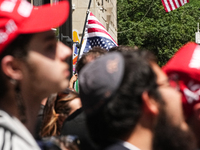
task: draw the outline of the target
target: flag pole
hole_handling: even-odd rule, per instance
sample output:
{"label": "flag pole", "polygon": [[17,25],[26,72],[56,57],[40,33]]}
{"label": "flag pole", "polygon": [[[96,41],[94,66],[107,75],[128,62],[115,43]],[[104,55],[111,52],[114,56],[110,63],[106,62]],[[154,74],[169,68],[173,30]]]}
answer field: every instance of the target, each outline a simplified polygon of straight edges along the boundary
{"label": "flag pole", "polygon": [[91,3],[92,0],[90,0],[88,5],[88,9],[87,9],[85,21],[82,34],[80,45],[78,54],[77,63],[79,59],[79,58],[82,45],[84,34],[85,33],[85,29],[88,17],[90,11],[90,7]]}

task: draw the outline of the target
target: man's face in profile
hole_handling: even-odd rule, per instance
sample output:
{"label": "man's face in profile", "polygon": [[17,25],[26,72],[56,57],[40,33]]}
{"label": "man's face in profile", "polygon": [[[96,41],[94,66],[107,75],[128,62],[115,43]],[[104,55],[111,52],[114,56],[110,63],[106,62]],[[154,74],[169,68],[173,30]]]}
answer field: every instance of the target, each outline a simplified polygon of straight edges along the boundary
{"label": "man's face in profile", "polygon": [[181,101],[181,95],[178,91],[171,87],[168,81],[168,79],[164,72],[162,71],[158,65],[153,63],[152,67],[157,76],[157,78],[158,90],[164,103],[165,104],[160,104],[159,113],[157,122],[155,126],[153,148],[155,150],[180,150],[182,149],[187,150],[191,150],[196,148],[196,145],[195,140],[193,135],[190,131],[184,119]]}
{"label": "man's face in profile", "polygon": [[23,81],[24,79],[24,84],[35,92],[39,95],[46,95],[43,97],[45,97],[52,93],[62,91],[67,88],[69,83],[69,79],[68,78],[70,74],[69,70],[69,66],[66,62],[66,58],[67,60],[71,55],[71,49],[60,42],[57,42],[57,40],[53,31],[45,31],[47,32],[43,32],[34,34],[30,42],[27,47],[29,51],[28,52],[28,56],[26,60],[26,64],[24,67],[24,74]]}

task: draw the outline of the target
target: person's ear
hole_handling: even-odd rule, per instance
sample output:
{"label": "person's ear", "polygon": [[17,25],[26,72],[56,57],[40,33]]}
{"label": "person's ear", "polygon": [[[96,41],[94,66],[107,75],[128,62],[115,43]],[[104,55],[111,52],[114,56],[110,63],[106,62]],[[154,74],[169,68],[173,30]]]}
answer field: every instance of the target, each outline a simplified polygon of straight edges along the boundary
{"label": "person's ear", "polygon": [[149,114],[154,114],[152,115],[157,116],[159,113],[159,104],[155,101],[156,100],[149,96],[149,95],[147,91],[146,91],[142,93],[143,107],[144,112],[148,113]]}
{"label": "person's ear", "polygon": [[12,79],[19,80],[23,79],[22,78],[22,72],[20,66],[20,62],[16,60],[13,56],[9,55],[8,55],[4,57],[1,62],[2,71],[3,71],[5,75]]}
{"label": "person's ear", "polygon": [[200,121],[200,103],[198,103],[194,105],[193,109],[195,118]]}

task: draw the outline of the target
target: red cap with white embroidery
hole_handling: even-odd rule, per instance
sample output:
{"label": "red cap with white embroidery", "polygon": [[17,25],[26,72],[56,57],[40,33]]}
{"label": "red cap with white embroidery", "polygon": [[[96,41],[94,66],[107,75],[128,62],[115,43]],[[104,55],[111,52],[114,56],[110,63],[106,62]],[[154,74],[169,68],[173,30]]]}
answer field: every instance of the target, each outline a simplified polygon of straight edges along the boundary
{"label": "red cap with white embroidery", "polygon": [[0,0],[0,54],[1,54],[5,47],[12,41],[20,34],[25,34],[41,32],[51,30],[51,28],[60,26],[61,25],[65,22],[69,14],[70,7],[69,6],[69,2],[67,1],[63,1],[50,5],[52,4],[43,5],[38,7],[31,5],[28,1],[24,0]]}
{"label": "red cap with white embroidery", "polygon": [[164,72],[166,72],[170,79],[174,79],[177,80],[179,87],[180,92],[181,90],[182,96],[182,100],[184,111],[186,118],[190,117],[191,116],[193,111],[193,107],[195,104],[200,102],[200,47],[197,43],[189,42],[178,50],[172,58],[168,61],[166,65],[162,68]]}

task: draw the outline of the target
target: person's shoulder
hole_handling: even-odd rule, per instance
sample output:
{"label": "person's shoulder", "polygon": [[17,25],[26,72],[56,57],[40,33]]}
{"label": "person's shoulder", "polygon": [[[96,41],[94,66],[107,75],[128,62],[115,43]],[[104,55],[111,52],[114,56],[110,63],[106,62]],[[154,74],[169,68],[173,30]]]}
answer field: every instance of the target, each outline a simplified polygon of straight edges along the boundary
{"label": "person's shoulder", "polygon": [[81,119],[86,117],[83,115],[84,113],[82,108],[80,108],[78,109],[71,114],[66,120],[67,121],[76,120],[74,119],[78,120],[77,119],[79,120],[81,117]]}
{"label": "person's shoulder", "polygon": [[1,110],[0,111],[0,146],[2,150],[6,149],[10,149],[15,148],[13,149],[27,150],[31,149],[32,150],[38,150],[40,149],[32,136],[29,132],[20,121],[16,118],[11,116],[5,112]]}
{"label": "person's shoulder", "polygon": [[36,146],[32,147],[34,146],[32,145],[25,140],[21,137],[16,134],[12,131],[8,129],[5,127],[0,126],[0,146],[2,150],[7,149],[12,149],[12,148],[24,150],[38,150],[40,149]]}

